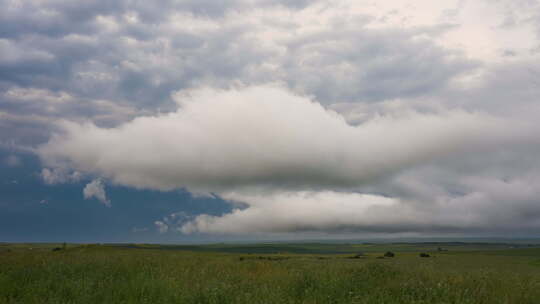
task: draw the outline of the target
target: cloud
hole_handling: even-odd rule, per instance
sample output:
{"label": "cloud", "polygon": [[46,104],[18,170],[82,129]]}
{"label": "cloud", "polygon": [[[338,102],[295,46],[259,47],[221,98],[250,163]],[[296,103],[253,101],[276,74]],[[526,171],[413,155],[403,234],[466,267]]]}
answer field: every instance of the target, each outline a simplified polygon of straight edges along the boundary
{"label": "cloud", "polygon": [[[386,227],[380,229],[391,229],[383,225],[385,219],[373,216],[372,210],[376,211],[381,208],[388,210],[393,209],[400,204],[399,200],[380,196],[355,193],[344,193],[329,191],[313,192],[307,191],[299,192],[281,192],[277,194],[249,195],[237,193],[224,193],[221,198],[237,203],[246,204],[248,207],[236,209],[231,213],[220,216],[200,215],[192,220],[185,223],[180,227],[180,231],[187,234],[193,233],[236,234],[294,232],[309,231],[331,231],[375,227]],[[389,217],[393,217],[392,213],[388,213]]]}
{"label": "cloud", "polygon": [[107,199],[106,194],[102,180],[98,178],[92,181],[85,186],[83,190],[83,194],[85,199],[88,199],[95,198],[108,207],[111,207],[111,203],[109,199]]}
{"label": "cloud", "polygon": [[386,235],[400,233],[408,233],[414,235],[429,234],[433,235],[448,234],[460,235],[466,233],[484,234],[503,233],[507,234],[518,233],[526,235],[540,227],[538,200],[540,189],[537,185],[538,176],[532,177],[528,176],[502,180],[495,177],[467,177],[462,183],[462,187],[471,189],[464,193],[453,193],[449,191],[437,189],[425,189],[437,193],[423,198],[417,186],[423,186],[424,179],[416,184],[409,184],[408,190],[415,190],[413,197],[389,197],[380,195],[329,191],[290,191],[258,194],[254,193],[248,194],[234,192],[222,194],[222,198],[241,206],[226,214],[219,216],[214,216],[203,214],[182,223],[178,230],[186,234],[200,233],[207,234],[233,234],[237,235],[260,234],[321,232],[330,234],[349,233],[364,235]]}
{"label": "cloud", "polygon": [[175,212],[165,216],[160,220],[155,221],[154,224],[158,230],[159,233],[161,234],[169,232],[177,232],[182,231],[182,226],[187,222],[193,219],[195,217],[184,212]]}
{"label": "cloud", "polygon": [[154,223],[160,234],[167,233],[169,229],[169,226],[165,223],[162,221],[155,221]]}
{"label": "cloud", "polygon": [[82,178],[82,174],[77,171],[71,171],[67,169],[63,168],[55,168],[51,169],[47,168],[43,168],[40,175],[43,180],[46,184],[51,185],[66,183],[77,182]]}
{"label": "cloud", "polygon": [[418,36],[430,36],[434,28],[417,28],[400,30],[370,29],[364,25],[351,23],[337,33],[336,28],[328,28],[289,42],[287,56],[281,65],[285,68],[286,81],[290,87],[302,92],[315,95],[317,99],[325,103],[348,102],[378,102],[391,99],[419,97],[437,92],[446,87],[454,78],[471,73],[479,66],[479,62],[466,59],[459,51],[441,48],[430,39],[417,39]]}
{"label": "cloud", "polygon": [[140,117],[116,128],[99,128],[92,124],[62,123],[63,133],[55,136],[46,144],[39,147],[38,152],[45,164],[58,165],[105,177],[115,183],[140,188],[166,190],[185,188],[194,192],[216,192],[249,186],[257,187],[298,188],[351,187],[360,185],[411,166],[464,149],[469,149],[487,143],[494,138],[509,136],[503,133],[491,137],[493,129],[498,129],[498,121],[482,114],[457,111],[446,111],[438,114],[404,113],[399,116],[378,116],[357,126],[349,125],[339,114],[324,109],[320,104],[280,88],[265,86],[226,91],[207,89],[193,91],[190,96],[182,94],[177,96],[180,108],[175,112],[160,116]]}

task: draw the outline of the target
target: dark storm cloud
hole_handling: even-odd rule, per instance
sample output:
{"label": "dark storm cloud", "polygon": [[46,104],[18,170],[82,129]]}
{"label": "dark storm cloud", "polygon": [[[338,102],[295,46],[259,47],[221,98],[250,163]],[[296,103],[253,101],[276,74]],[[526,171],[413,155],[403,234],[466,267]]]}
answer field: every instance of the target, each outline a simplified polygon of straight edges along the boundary
{"label": "dark storm cloud", "polygon": [[[247,30],[240,27],[226,26],[210,30],[184,31],[181,27],[169,29],[171,14],[178,14],[180,24],[187,25],[193,20],[209,16],[195,17],[190,13],[197,13],[196,7],[220,11],[230,7],[240,7],[227,2],[218,5],[213,2],[185,1],[177,3],[164,3],[172,9],[160,9],[149,14],[155,17],[150,20],[144,18],[154,6],[135,5],[129,2],[103,5],[99,2],[90,1],[81,3],[52,2],[21,4],[5,11],[2,20],[7,26],[3,27],[10,36],[5,35],[0,44],[3,54],[0,58],[0,82],[7,86],[35,87],[68,92],[83,98],[106,99],[121,103],[135,103],[141,107],[152,108],[166,104],[172,91],[192,86],[194,82],[221,81],[228,79],[237,79],[246,66],[262,61],[261,57],[265,50],[258,50],[242,37]],[[135,14],[138,19],[137,25],[126,22],[126,14]],[[34,25],[41,30],[26,28],[27,24]],[[80,24],[87,24],[82,29]]]}
{"label": "dark storm cloud", "polygon": [[478,67],[479,63],[465,58],[455,51],[449,51],[435,45],[430,40],[418,38],[418,36],[430,33],[433,29],[429,28],[419,28],[414,30],[343,30],[334,29],[292,41],[288,46],[290,55],[284,65],[287,69],[288,81],[291,87],[297,87],[309,94],[316,94],[318,100],[325,102],[373,102],[397,98],[410,98],[434,93],[446,86],[451,79]]}
{"label": "dark storm cloud", "polygon": [[[315,95],[320,102],[351,101],[374,101],[397,97],[422,95],[442,88],[449,79],[475,66],[474,62],[468,61],[427,41],[417,40],[415,36],[434,31],[430,28],[414,30],[372,30],[364,28],[366,21],[353,24],[354,29],[330,28],[285,39],[259,38],[259,31],[277,26],[277,31],[288,31],[276,23],[247,18],[241,21],[235,13],[265,6],[279,13],[280,8],[301,9],[314,2],[309,1],[167,1],[158,6],[144,2],[121,1],[110,3],[95,1],[74,2],[64,1],[26,2],[6,1],[0,20],[2,31],[0,63],[0,86],[4,92],[14,88],[42,89],[47,91],[67,93],[80,101],[81,108],[75,116],[70,109],[64,112],[64,118],[77,119],[83,111],[91,120],[96,116],[90,100],[105,100],[126,107],[149,111],[175,109],[169,95],[176,90],[207,85],[225,87],[240,81],[246,84],[254,84],[272,81],[284,81],[299,91]],[[26,103],[19,110],[34,114]],[[5,112],[13,104],[5,100]],[[115,120],[120,121],[127,117],[123,115]],[[270,71],[267,66],[277,66]]]}

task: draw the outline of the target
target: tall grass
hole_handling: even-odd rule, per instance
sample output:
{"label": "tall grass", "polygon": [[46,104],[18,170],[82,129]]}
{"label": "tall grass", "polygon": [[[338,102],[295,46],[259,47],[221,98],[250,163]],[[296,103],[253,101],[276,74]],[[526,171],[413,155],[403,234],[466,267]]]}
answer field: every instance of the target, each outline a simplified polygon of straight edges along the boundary
{"label": "tall grass", "polygon": [[290,255],[283,259],[260,259],[253,255],[207,253],[111,248],[100,246],[84,246],[56,252],[23,250],[0,253],[0,303],[217,303],[453,303],[540,303],[540,267],[523,263],[509,269],[499,266],[505,263],[509,264],[516,263],[513,257],[481,256],[475,259],[492,259],[479,267],[454,267],[462,262],[467,265],[468,255],[443,256],[430,259],[422,259],[412,254],[381,260],[370,257],[363,259],[345,259],[339,256],[322,259],[306,255]]}

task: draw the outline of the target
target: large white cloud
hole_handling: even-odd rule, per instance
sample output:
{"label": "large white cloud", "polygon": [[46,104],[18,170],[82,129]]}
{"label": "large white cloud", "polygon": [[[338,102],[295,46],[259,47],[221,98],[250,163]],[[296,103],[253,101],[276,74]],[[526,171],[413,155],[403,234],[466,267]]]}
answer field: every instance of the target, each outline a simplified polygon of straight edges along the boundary
{"label": "large white cloud", "polygon": [[[69,170],[99,176],[117,184],[139,188],[165,190],[184,188],[198,194],[214,194],[241,206],[231,213],[220,216],[203,215],[185,218],[184,222],[173,224],[184,233],[228,233],[310,231],[360,231],[378,233],[485,231],[491,226],[499,231],[522,230],[540,225],[525,213],[536,212],[535,199],[540,190],[535,184],[539,175],[535,161],[523,167],[526,155],[540,147],[533,123],[493,116],[484,113],[443,109],[420,112],[410,109],[370,115],[359,124],[351,125],[340,114],[326,109],[317,102],[278,86],[255,86],[227,90],[203,89],[179,93],[175,97],[178,103],[177,111],[163,115],[140,117],[114,128],[101,128],[89,123],[61,122],[62,131],[37,150],[44,163],[54,170]],[[506,223],[500,227],[492,223]]]}
{"label": "large white cloud", "polygon": [[[356,230],[363,226],[367,230],[393,223],[387,220],[397,215],[393,212],[387,212],[388,218],[374,216],[378,209],[392,210],[400,205],[399,200],[380,196],[352,193],[342,193],[330,191],[313,192],[307,191],[299,192],[282,192],[272,195],[248,195],[234,192],[221,194],[223,198],[233,202],[247,204],[248,208],[239,208],[228,214],[221,216],[200,215],[195,218],[184,223],[179,227],[180,231],[187,234],[196,232],[222,234],[240,234],[268,232],[278,233],[283,232],[320,230],[327,231],[352,229]],[[410,215],[400,214],[401,219]]]}
{"label": "large white cloud", "polygon": [[364,184],[410,166],[459,151],[481,147],[493,140],[509,136],[512,132],[501,130],[499,121],[483,114],[458,111],[444,111],[440,113],[420,113],[412,111],[398,115],[377,116],[359,125],[349,125],[340,114],[325,109],[318,103],[276,87],[264,86],[225,91],[205,89],[177,95],[179,109],[175,112],[158,116],[140,117],[115,128],[100,128],[90,123],[62,122],[64,133],[56,135],[37,150],[46,165],[65,167],[106,177],[115,183],[142,188],[169,190],[183,187],[196,192],[216,192],[254,186],[300,189],[305,188],[348,188]]}

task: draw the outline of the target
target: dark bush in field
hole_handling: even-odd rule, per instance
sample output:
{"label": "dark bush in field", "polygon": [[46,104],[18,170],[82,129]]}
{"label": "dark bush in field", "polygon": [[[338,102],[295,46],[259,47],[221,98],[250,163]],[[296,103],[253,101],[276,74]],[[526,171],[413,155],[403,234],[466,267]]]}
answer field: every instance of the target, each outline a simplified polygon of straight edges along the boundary
{"label": "dark bush in field", "polygon": [[426,253],[420,253],[419,256],[422,257],[426,258],[430,257],[430,255]]}
{"label": "dark bush in field", "polygon": [[357,259],[364,258],[364,254],[363,253],[359,253],[351,257],[347,257],[350,259]]}
{"label": "dark bush in field", "polygon": [[396,255],[392,252],[390,251],[387,251],[384,255],[384,257],[393,257]]}
{"label": "dark bush in field", "polygon": [[51,250],[53,251],[60,251],[63,249],[59,247],[56,247]]}

